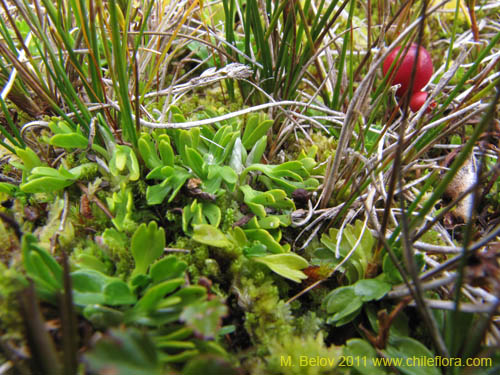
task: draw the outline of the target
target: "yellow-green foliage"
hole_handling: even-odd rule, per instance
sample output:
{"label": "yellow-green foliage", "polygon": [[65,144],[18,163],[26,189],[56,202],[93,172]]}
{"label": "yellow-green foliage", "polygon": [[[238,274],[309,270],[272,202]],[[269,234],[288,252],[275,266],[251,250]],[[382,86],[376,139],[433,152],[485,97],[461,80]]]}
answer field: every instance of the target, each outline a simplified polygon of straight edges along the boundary
{"label": "yellow-green foliage", "polygon": [[334,346],[326,347],[321,332],[315,336],[310,335],[306,336],[296,336],[288,337],[284,340],[279,338],[272,341],[269,346],[270,355],[267,358],[267,367],[256,370],[256,374],[311,375],[329,374],[331,375],[343,373],[337,367],[339,357],[342,353],[342,348]]}
{"label": "yellow-green foliage", "polygon": [[134,266],[134,261],[130,249],[130,242],[127,236],[123,233],[118,231],[113,228],[109,228],[104,231],[102,238],[105,249],[105,252],[109,257],[115,266],[115,276],[119,276],[125,278],[130,274]]}
{"label": "yellow-green foliage", "polygon": [[51,240],[58,231],[59,235],[58,238],[60,245],[64,247],[69,245],[74,238],[75,231],[73,225],[70,220],[66,220],[61,231],[59,229],[61,222],[61,217],[64,206],[64,199],[56,198],[54,202],[50,205],[47,222],[45,226],[39,228],[35,231],[35,235],[39,238],[39,244],[43,247],[48,250],[51,248]]}
{"label": "yellow-green foliage", "polygon": [[240,303],[247,306],[245,308],[246,312],[245,327],[255,344],[262,344],[260,350],[262,355],[267,352],[267,347],[273,339],[280,337],[287,337],[293,332],[293,318],[290,307],[285,301],[280,300],[278,289],[268,275],[263,282],[257,282],[251,278],[241,277],[241,285],[238,289]]}
{"label": "yellow-green foliage", "polygon": [[16,252],[19,248],[19,243],[16,237],[11,229],[8,229],[2,220],[0,220],[0,262],[4,262],[7,263]]}
{"label": "yellow-green foliage", "polygon": [[323,165],[314,172],[319,174],[324,173],[324,169],[326,168],[326,163],[323,163],[330,157],[334,157],[337,144],[335,139],[331,136],[325,135],[324,132],[315,132],[310,134],[311,141],[303,138],[299,138],[298,141],[291,144],[289,148],[294,154],[290,160],[295,160],[296,156],[303,150],[305,154],[309,154],[311,148],[315,148],[315,159],[318,163]]}
{"label": "yellow-green foliage", "polygon": [[24,278],[20,272],[16,270],[16,267],[11,264],[9,268],[0,261],[0,331],[7,332],[2,336],[3,339],[12,338],[18,338],[22,337],[22,319],[19,313],[18,294],[25,284]]}

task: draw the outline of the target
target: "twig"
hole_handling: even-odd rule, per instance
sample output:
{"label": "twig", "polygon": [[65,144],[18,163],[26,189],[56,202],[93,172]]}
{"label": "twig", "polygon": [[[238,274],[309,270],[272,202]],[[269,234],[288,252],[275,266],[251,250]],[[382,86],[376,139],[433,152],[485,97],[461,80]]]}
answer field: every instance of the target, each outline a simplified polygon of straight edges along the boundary
{"label": "twig", "polygon": [[88,190],[83,183],[79,182],[77,182],[77,184],[82,191],[89,196],[89,199],[95,203],[106,215],[109,219],[114,219],[113,215],[102,201],[100,200],[94,195],[89,194]]}
{"label": "twig", "polygon": [[[473,313],[488,313],[493,312],[498,310],[498,303],[474,304],[461,302],[458,309],[460,312]],[[455,310],[456,306],[455,302],[451,301],[447,301],[430,299],[425,299],[427,306],[434,309],[449,310]],[[411,302],[409,306],[415,306],[415,302]]]}

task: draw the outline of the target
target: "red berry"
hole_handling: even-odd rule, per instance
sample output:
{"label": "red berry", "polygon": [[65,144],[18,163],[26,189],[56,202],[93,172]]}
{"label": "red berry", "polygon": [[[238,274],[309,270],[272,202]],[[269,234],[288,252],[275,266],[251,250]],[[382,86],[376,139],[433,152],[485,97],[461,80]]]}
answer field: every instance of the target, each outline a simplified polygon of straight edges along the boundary
{"label": "red berry", "polygon": [[414,112],[416,112],[422,107],[426,100],[428,96],[428,92],[415,92],[411,97],[409,105],[411,110]]}
{"label": "red berry", "polygon": [[[424,104],[427,99],[429,93],[425,92],[416,92],[411,96],[409,105],[411,110],[416,113]],[[426,110],[427,113],[431,112],[436,106],[438,104],[434,101],[432,101],[429,105]]]}
{"label": "red berry", "polygon": [[[399,64],[399,68],[393,76],[391,83],[391,85],[399,84],[402,86],[397,90],[396,95],[400,97],[409,89],[413,65],[416,59],[418,44],[412,43],[400,65],[398,61],[394,66],[394,70]],[[431,58],[429,53],[425,48],[420,47],[418,59],[412,91],[413,92],[419,92],[429,81],[433,73],[433,67]],[[388,74],[389,69],[396,58],[401,47],[396,47],[386,58],[383,63],[383,70],[384,76]],[[403,50],[401,54],[404,54],[405,50]]]}

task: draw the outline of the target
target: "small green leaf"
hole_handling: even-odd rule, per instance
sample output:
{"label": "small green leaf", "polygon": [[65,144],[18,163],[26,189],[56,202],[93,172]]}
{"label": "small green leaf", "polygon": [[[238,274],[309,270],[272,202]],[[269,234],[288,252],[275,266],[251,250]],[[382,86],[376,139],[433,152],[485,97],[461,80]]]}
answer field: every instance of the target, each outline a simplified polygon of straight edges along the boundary
{"label": "small green leaf", "polygon": [[250,116],[247,122],[244,133],[242,139],[242,143],[248,151],[261,137],[265,136],[268,130],[272,127],[273,121],[271,120],[266,120],[259,123],[259,114],[254,115]]}
{"label": "small green leaf", "polygon": [[354,338],[347,341],[343,353],[346,358],[358,358],[362,360],[354,361],[352,365],[357,371],[363,375],[382,375],[386,374],[382,367],[376,365],[373,361],[378,355],[374,348],[366,341],[358,338]]}
{"label": "small green leaf", "polygon": [[246,150],[241,142],[241,138],[237,138],[234,144],[230,160],[229,165],[237,174],[241,174],[245,168],[244,164],[247,158],[247,154]]}
{"label": "small green leaf", "polygon": [[212,339],[216,337],[218,329],[221,327],[221,320],[227,313],[227,307],[217,299],[213,299],[209,301],[202,301],[189,305],[185,307],[180,317],[181,321],[186,322],[187,326],[191,328],[205,339]]}
{"label": "small green leaf", "polygon": [[83,149],[87,148],[88,144],[88,139],[81,134],[75,133],[71,133],[69,134],[57,134],[52,136],[49,143],[54,146],[68,149],[77,148]]}
{"label": "small green leaf", "polygon": [[282,276],[298,283],[302,280],[308,278],[300,269],[306,268],[309,264],[305,259],[294,253],[286,253],[284,254],[276,254],[253,258],[252,259],[256,261],[264,264],[270,268],[273,271],[281,276]]}
{"label": "small green leaf", "polygon": [[391,284],[381,281],[377,279],[365,279],[359,280],[354,284],[354,290],[356,295],[360,297],[364,302],[374,300],[378,300],[385,296],[391,288]]}
{"label": "small green leaf", "polygon": [[173,295],[177,297],[180,297],[182,301],[179,305],[187,306],[198,301],[204,300],[207,294],[207,290],[205,287],[197,285],[190,285],[181,289]]}
{"label": "small green leaf", "polygon": [[85,253],[81,253],[77,255],[76,254],[74,263],[78,268],[83,269],[81,268],[93,269],[102,273],[106,274],[108,267],[99,259],[95,255]]}
{"label": "small green leaf", "polygon": [[221,212],[219,207],[215,204],[207,202],[202,202],[200,203],[195,199],[191,204],[184,207],[182,217],[182,228],[185,233],[190,234],[191,232],[190,226],[194,226],[200,224],[209,224],[218,227],[220,223],[221,217]]}
{"label": "small green leaf", "polygon": [[110,171],[114,176],[118,176],[127,168],[128,172],[127,176],[130,181],[136,181],[140,176],[140,171],[138,161],[136,156],[134,152],[130,147],[123,145],[115,145],[115,150],[109,163],[109,167]]}
{"label": "small green leaf", "polygon": [[176,278],[178,279],[173,279],[162,282],[149,288],[144,295],[136,304],[134,308],[135,312],[143,312],[145,311],[150,312],[155,310],[157,306],[164,297],[175,290],[186,282],[183,278]]}
{"label": "small green leaf", "polygon": [[136,299],[135,295],[131,291],[129,287],[123,280],[116,278],[112,279],[110,278],[104,287],[103,291],[105,296],[105,304],[113,306],[131,304],[135,303]]}
{"label": "small green leaf", "polygon": [[176,256],[170,255],[159,260],[151,266],[149,273],[152,279],[155,284],[167,279],[182,277],[188,265],[183,261],[178,260]]}
{"label": "small green leaf", "polygon": [[[337,288],[328,294],[324,299],[323,304],[326,308],[327,313],[333,316],[328,320],[334,323],[339,323],[344,324],[353,319],[361,308],[363,304],[361,297],[357,296],[353,286],[346,286]],[[348,321],[342,320],[347,317],[351,318]]]}
{"label": "small green leaf", "polygon": [[256,241],[260,242],[265,245],[268,251],[274,254],[284,253],[285,251],[283,247],[277,241],[267,230],[261,229],[244,229],[245,234],[250,241]]}
{"label": "small green leaf", "polygon": [[170,143],[170,138],[166,135],[164,134],[159,137],[159,146],[158,146],[163,165],[169,166],[173,166],[174,164],[174,153],[172,147]]}
{"label": "small green leaf", "polygon": [[169,194],[168,202],[171,202],[175,197],[186,181],[186,180],[193,175],[183,168],[177,166],[173,167],[167,166],[168,167],[158,168],[152,171],[146,178],[164,178],[164,180],[161,184],[147,187],[146,196],[148,205],[161,204]]}
{"label": "small green leaf", "polygon": [[186,147],[185,153],[186,152],[187,163],[188,165],[191,169],[199,178],[203,180],[207,177],[204,168],[205,163],[203,159],[198,151],[190,147]]}
{"label": "small green leaf", "polygon": [[108,329],[109,327],[116,326],[122,323],[124,314],[120,311],[116,309],[101,305],[97,304],[86,305],[83,311],[83,316],[93,324],[97,327],[104,328]]}
{"label": "small green leaf", "polygon": [[165,234],[163,228],[158,228],[157,222],[151,221],[147,227],[145,223],[143,223],[139,226],[132,237],[131,247],[131,251],[135,261],[135,267],[132,276],[139,274],[146,274],[149,266],[162,255],[165,247]]}
{"label": "small green leaf", "polygon": [[36,281],[37,290],[42,292],[47,297],[53,297],[58,292],[62,290],[62,268],[52,256],[45,250],[37,245],[37,241],[36,237],[29,233],[25,233],[22,239],[22,248],[23,260],[28,276],[32,277]]}
{"label": "small green leaf", "polygon": [[106,198],[108,206],[115,216],[112,220],[112,222],[119,231],[123,231],[127,228],[134,223],[132,219],[133,208],[133,199],[131,190],[123,183],[119,192],[114,192],[112,196]]}
{"label": "small green leaf", "polygon": [[158,155],[154,144],[149,134],[143,134],[138,141],[138,147],[140,154],[146,165],[149,169],[153,169],[162,166],[162,164]]}
{"label": "small green leaf", "polygon": [[17,191],[19,191],[19,188],[15,185],[8,183],[4,182],[0,182],[0,192],[7,194],[11,196]]}
{"label": "small green leaf", "polygon": [[[389,345],[386,350],[383,351],[389,358],[402,359],[402,366],[393,365],[404,374],[413,375],[437,375],[442,373],[439,369],[434,366],[427,363],[424,365],[419,365],[415,363],[417,358],[433,358],[434,354],[420,342],[410,337],[396,337],[390,336]],[[409,366],[409,363],[414,364]]]}
{"label": "small green leaf", "polygon": [[193,234],[192,239],[200,243],[215,247],[224,248],[231,248],[234,246],[226,237],[223,232],[211,225],[206,224],[193,225]]}
{"label": "small green leaf", "polygon": [[248,155],[246,159],[245,166],[247,167],[253,164],[260,163],[262,157],[265,151],[267,144],[267,136],[262,136],[253,146]]}
{"label": "small green leaf", "polygon": [[115,306],[134,303],[136,299],[126,283],[122,280],[118,278],[105,275],[95,270],[87,269],[74,271],[71,275],[73,284],[73,295],[75,304],[80,305],[103,304]]}
{"label": "small green leaf", "polygon": [[64,180],[59,178],[51,177],[40,177],[20,185],[21,190],[26,193],[51,193],[62,189],[73,184],[75,182],[71,180]]}
{"label": "small green leaf", "polygon": [[132,328],[125,329],[112,329],[98,341],[92,349],[85,354],[85,361],[89,366],[92,373],[110,373],[124,375],[160,375],[163,373],[158,351],[153,341],[146,332]]}
{"label": "small green leaf", "polygon": [[29,172],[34,168],[40,166],[44,165],[43,164],[35,152],[29,148],[24,148],[26,149],[15,147],[16,154],[23,162],[24,166],[24,170],[25,172]]}

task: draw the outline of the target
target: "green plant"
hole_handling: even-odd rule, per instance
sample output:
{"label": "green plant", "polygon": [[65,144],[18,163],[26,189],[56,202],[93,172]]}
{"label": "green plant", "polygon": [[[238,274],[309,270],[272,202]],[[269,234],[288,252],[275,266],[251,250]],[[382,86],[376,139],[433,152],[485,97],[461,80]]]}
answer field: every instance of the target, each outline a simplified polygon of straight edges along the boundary
{"label": "green plant", "polygon": [[[321,238],[321,242],[327,248],[320,248],[315,251],[314,255],[318,262],[326,262],[333,268],[335,268],[344,273],[349,284],[352,284],[358,280],[365,278],[368,267],[374,256],[373,252],[375,244],[375,240],[369,230],[359,220],[353,225],[347,225],[343,228],[342,232],[335,228],[331,228],[328,234],[323,234]],[[340,232],[342,237],[339,237]]]}
{"label": "green plant", "polygon": [[340,326],[344,325],[350,322],[359,314],[364,303],[369,301],[378,300],[384,297],[391,288],[391,284],[379,279],[364,279],[356,282],[348,286],[338,287],[328,294],[323,301],[323,305],[328,315],[327,322]]}
{"label": "green plant", "polygon": [[[135,267],[128,282],[118,277],[109,276],[95,269],[81,268],[70,273],[73,289],[73,299],[79,313],[98,327],[116,326],[120,324],[149,326],[154,328],[150,331],[161,363],[166,363],[176,358],[185,360],[207,350],[203,345],[187,341],[195,333],[202,337],[213,338],[217,336],[221,319],[227,312],[225,305],[218,299],[206,300],[207,294],[205,287],[185,285],[184,273],[187,265],[173,256],[161,257],[164,245],[164,231],[153,222],[147,226],[143,224],[137,228],[132,238],[131,251],[135,261]],[[23,241],[23,257],[27,275],[34,281],[37,293],[42,299],[55,303],[58,295],[63,289],[63,269],[49,253],[36,244],[36,239],[31,235],[25,235]],[[223,349],[214,344],[210,350],[224,353]],[[171,325],[179,321],[186,322],[186,327]],[[123,334],[133,335],[133,330]],[[200,314],[206,317],[200,321]],[[166,331],[168,324],[172,329]]]}
{"label": "green plant", "polygon": [[219,248],[237,248],[248,258],[265,265],[274,272],[282,276],[298,283],[307,277],[301,270],[308,266],[308,262],[302,257],[290,251],[289,247],[280,245],[266,230],[260,229],[250,229],[246,230],[236,227],[226,235],[213,226],[206,224],[202,224],[194,226],[193,240],[211,246]]}

